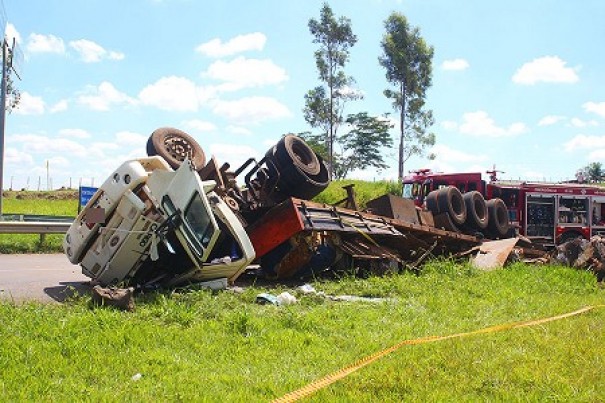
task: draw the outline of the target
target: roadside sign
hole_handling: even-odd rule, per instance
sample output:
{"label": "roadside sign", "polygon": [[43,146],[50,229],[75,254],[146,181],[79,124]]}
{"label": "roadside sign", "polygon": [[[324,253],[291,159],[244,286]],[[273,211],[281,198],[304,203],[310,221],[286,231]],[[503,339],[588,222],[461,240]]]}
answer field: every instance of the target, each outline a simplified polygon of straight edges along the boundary
{"label": "roadside sign", "polygon": [[79,189],[79,201],[78,212],[80,212],[83,206],[84,207],[85,206],[95,193],[96,192],[98,188],[92,187],[80,186]]}

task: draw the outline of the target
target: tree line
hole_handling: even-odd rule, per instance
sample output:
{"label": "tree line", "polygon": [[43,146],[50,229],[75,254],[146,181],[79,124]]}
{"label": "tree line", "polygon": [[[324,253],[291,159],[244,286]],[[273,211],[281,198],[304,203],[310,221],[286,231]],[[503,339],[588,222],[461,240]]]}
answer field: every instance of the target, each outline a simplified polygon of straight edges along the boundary
{"label": "tree line", "polygon": [[[379,170],[387,168],[382,149],[393,147],[394,143],[390,131],[394,127],[388,112],[375,117],[366,112],[345,115],[346,104],[364,99],[362,92],[355,87],[356,80],[345,72],[350,58],[350,51],[357,41],[349,18],[343,16],[337,17],[329,5],[324,2],[318,19],[311,18],[307,24],[314,42],[318,47],[314,55],[320,83],[304,95],[305,104],[303,110],[305,120],[316,132],[297,133],[325,160],[331,178],[342,179],[356,169],[375,168]],[[421,36],[419,28],[411,26],[403,14],[394,11],[384,22],[384,33],[380,46],[382,52],[377,61],[377,66],[384,68],[387,87],[383,93],[397,113],[399,122],[398,163],[398,179],[402,179],[404,175],[404,163],[413,155],[426,155],[426,150],[435,143],[435,135],[428,130],[434,123],[433,112],[425,107],[426,92],[432,83],[432,62],[434,50]],[[349,129],[341,134],[343,123]],[[430,159],[435,157],[429,154]]]}
{"label": "tree line", "polygon": [[581,183],[587,182],[596,183],[605,182],[605,169],[602,163],[598,162],[593,162],[582,168],[578,169],[576,173],[576,180]]}

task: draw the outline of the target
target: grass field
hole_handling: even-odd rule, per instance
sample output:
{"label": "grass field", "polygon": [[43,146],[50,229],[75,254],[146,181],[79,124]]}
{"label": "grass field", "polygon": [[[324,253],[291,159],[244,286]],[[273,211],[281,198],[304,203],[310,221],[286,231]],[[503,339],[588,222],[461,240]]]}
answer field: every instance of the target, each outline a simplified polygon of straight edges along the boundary
{"label": "grass field", "polygon": [[[68,191],[38,192],[34,191],[16,192],[12,191],[10,192],[5,192],[3,199],[3,212],[5,215],[16,214],[30,214],[64,216],[76,216],[78,207],[77,191]],[[47,235],[44,242],[40,243],[40,236],[35,234],[0,234],[0,253],[38,253],[61,252],[62,235]]]}
{"label": "grass field", "polygon": [[[503,323],[546,317],[605,302],[605,291],[596,287],[594,277],[588,273],[560,267],[535,267],[518,264],[503,270],[486,273],[446,261],[430,263],[420,276],[405,274],[371,279],[344,278],[339,281],[314,281],[313,286],[327,293],[389,298],[382,303],[328,301],[316,296],[301,296],[298,304],[280,307],[254,304],[258,292],[280,293],[285,288],[248,287],[244,293],[196,291],[184,294],[154,294],[138,297],[136,313],[126,313],[108,308],[90,308],[86,299],[77,299],[65,305],[24,305],[0,304],[0,393],[6,401],[40,400],[143,401],[268,401],[405,339],[464,332]],[[406,347],[311,396],[313,401],[602,401],[605,397],[602,383],[605,370],[605,310],[599,309],[578,316],[533,327]],[[140,380],[132,380],[135,374],[141,374]]]}

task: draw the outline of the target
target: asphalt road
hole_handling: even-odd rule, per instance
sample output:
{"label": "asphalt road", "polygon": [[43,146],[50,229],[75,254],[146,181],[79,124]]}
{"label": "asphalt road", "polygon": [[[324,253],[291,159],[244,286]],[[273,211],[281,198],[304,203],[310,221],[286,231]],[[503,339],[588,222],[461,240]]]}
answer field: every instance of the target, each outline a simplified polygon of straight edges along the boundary
{"label": "asphalt road", "polygon": [[71,264],[64,254],[30,254],[8,255],[0,254],[0,299],[20,302],[32,300],[43,302],[62,302],[76,291],[80,293],[88,293],[90,289],[88,283],[90,279],[82,274],[79,266]]}

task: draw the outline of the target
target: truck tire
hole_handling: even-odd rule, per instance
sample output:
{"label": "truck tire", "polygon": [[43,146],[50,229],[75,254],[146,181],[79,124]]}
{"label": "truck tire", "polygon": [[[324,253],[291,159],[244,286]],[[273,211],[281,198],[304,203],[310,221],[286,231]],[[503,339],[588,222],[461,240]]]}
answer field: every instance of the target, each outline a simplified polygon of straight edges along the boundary
{"label": "truck tire", "polygon": [[319,174],[322,167],[318,158],[314,151],[300,138],[294,135],[286,135],[275,145],[275,156],[279,165],[285,168],[290,165],[294,165],[299,169],[311,177]]}
{"label": "truck tire", "polygon": [[492,236],[499,238],[505,237],[509,231],[510,225],[507,208],[502,199],[497,198],[491,199],[486,202],[489,217],[488,230]]}
{"label": "truck tire", "polygon": [[463,194],[464,202],[466,206],[467,216],[464,226],[469,229],[483,230],[483,229],[487,228],[489,219],[486,202],[482,194],[477,191],[473,191]]}
{"label": "truck tire", "polygon": [[439,214],[440,213],[438,203],[438,198],[439,190],[434,190],[429,193],[426,197],[425,201],[426,207],[433,215]]}
{"label": "truck tire", "polygon": [[458,230],[457,226],[453,222],[450,215],[447,213],[441,213],[433,216],[435,228],[446,230],[446,231],[457,232]]}
{"label": "truck tire", "polygon": [[441,213],[447,212],[450,216],[454,224],[461,225],[466,221],[467,214],[466,207],[463,197],[459,189],[453,186],[441,188],[437,196],[438,202],[438,208]]}
{"label": "truck tire", "polygon": [[173,169],[177,169],[185,159],[189,159],[192,163],[195,169],[200,169],[205,165],[206,161],[204,151],[192,136],[178,129],[168,127],[164,127],[155,130],[148,139],[147,146],[147,154],[150,156],[158,155],[164,158]]}
{"label": "truck tire", "polygon": [[[274,201],[280,202],[290,197],[294,197],[309,200],[319,194],[327,187],[330,182],[327,169],[321,158],[314,154],[319,166],[319,172],[315,175],[311,175],[300,167],[301,164],[291,162],[284,164],[280,163],[278,156],[277,146],[274,146],[264,155],[273,167],[269,171],[277,170],[272,174],[278,176],[277,189],[273,197]],[[306,143],[302,143],[307,147]]]}

